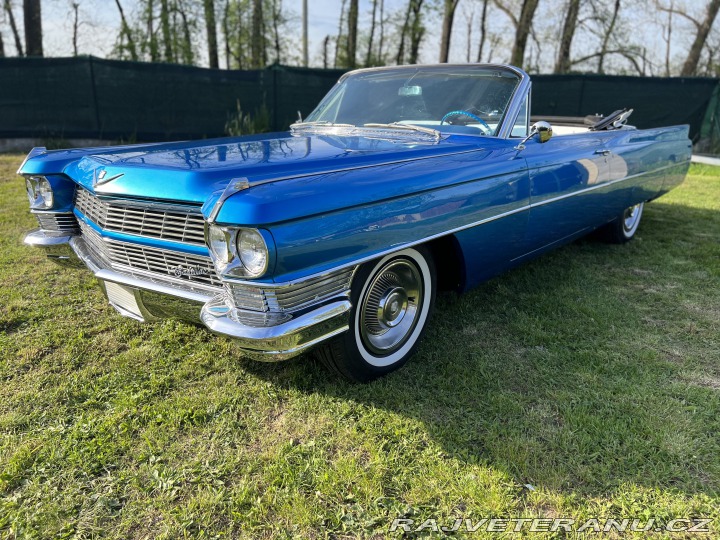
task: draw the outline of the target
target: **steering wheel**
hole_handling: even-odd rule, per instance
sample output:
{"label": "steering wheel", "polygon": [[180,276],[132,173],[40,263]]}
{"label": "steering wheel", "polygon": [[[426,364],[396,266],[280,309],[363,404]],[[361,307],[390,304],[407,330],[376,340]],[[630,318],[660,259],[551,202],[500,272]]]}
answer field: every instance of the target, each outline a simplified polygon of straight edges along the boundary
{"label": "steering wheel", "polygon": [[484,120],[478,116],[468,111],[462,110],[455,110],[450,112],[449,112],[442,117],[440,124],[441,126],[447,120],[456,116],[466,116],[471,118],[479,122],[482,127],[486,129],[488,134],[493,131],[488,124]]}

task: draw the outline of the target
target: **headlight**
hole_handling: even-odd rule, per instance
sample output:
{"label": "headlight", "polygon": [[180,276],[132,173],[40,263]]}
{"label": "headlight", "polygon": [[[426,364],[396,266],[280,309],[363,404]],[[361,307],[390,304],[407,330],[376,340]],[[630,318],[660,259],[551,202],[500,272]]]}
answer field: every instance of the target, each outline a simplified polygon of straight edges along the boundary
{"label": "headlight", "polygon": [[228,243],[228,234],[222,229],[214,225],[210,225],[208,229],[208,235],[207,242],[212,255],[216,262],[221,266],[227,266],[231,258],[229,241]]}
{"label": "headlight", "polygon": [[220,226],[213,224],[208,224],[206,230],[206,242],[217,273],[221,276],[227,276],[243,278],[256,278],[262,276],[268,269],[270,256],[268,247],[262,235],[258,230],[229,226]]}
{"label": "headlight", "polygon": [[31,176],[26,178],[26,188],[31,208],[36,209],[48,209],[52,207],[54,203],[54,198],[52,189],[48,180],[42,176]]}
{"label": "headlight", "polygon": [[268,249],[262,236],[258,231],[250,229],[242,229],[239,233],[237,239],[237,247],[240,260],[250,276],[257,277],[264,273],[267,268],[268,262]]}

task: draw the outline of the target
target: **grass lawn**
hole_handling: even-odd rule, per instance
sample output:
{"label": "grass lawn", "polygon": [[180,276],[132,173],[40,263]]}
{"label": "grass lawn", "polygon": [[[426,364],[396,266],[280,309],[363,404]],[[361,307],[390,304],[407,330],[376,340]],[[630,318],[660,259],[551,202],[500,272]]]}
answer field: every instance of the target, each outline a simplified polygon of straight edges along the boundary
{"label": "grass lawn", "polygon": [[434,519],[447,526],[456,518],[560,517],[565,518],[712,518],[714,531],[720,531],[720,170],[694,165],[685,184],[647,207],[636,240],[621,247],[584,239],[541,258],[460,297],[441,297],[426,338],[415,357],[401,371],[369,385],[353,385],[333,377],[309,356],[278,364],[261,364],[242,358],[231,342],[192,325],[170,321],[145,326],[116,314],[86,271],[60,269],[22,243],[23,234],[36,225],[28,210],[23,183],[14,173],[22,157],[0,155],[0,538],[384,538],[393,518]]}

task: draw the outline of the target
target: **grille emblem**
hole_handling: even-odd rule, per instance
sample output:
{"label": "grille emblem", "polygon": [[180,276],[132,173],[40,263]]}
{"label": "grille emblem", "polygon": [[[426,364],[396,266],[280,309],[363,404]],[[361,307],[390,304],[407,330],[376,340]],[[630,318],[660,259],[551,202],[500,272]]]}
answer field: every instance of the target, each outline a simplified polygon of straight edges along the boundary
{"label": "grille emblem", "polygon": [[170,269],[169,273],[178,277],[185,276],[197,276],[208,275],[209,273],[208,269],[197,266],[188,266],[178,265],[175,267]]}

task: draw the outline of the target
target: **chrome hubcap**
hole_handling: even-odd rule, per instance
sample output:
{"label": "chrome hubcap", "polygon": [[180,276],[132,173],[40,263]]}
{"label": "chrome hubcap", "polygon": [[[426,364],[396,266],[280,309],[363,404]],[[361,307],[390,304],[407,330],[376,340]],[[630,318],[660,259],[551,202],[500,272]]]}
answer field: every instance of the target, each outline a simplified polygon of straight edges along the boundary
{"label": "chrome hubcap", "polygon": [[636,225],[639,219],[642,205],[638,204],[625,210],[623,220],[623,224],[625,232],[631,232]]}
{"label": "chrome hubcap", "polygon": [[389,263],[379,271],[368,286],[360,307],[360,325],[362,340],[371,352],[381,355],[388,355],[400,348],[407,340],[416,326],[423,300],[423,287],[421,275],[415,265],[405,260],[397,260]]}

